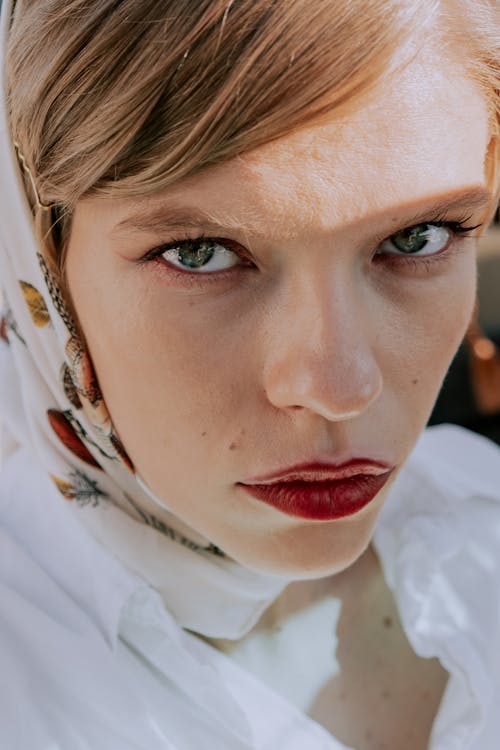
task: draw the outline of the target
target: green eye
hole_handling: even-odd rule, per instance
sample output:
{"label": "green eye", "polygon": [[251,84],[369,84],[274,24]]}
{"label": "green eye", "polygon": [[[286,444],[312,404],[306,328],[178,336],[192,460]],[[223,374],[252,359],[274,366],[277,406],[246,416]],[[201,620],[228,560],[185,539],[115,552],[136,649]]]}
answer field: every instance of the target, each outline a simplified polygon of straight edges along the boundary
{"label": "green eye", "polygon": [[211,242],[193,243],[195,242],[187,241],[178,246],[177,251],[177,258],[180,263],[188,268],[201,268],[210,261],[214,254],[215,248],[215,243]]}
{"label": "green eye", "polygon": [[453,233],[451,228],[445,225],[425,223],[406,228],[393,235],[382,243],[377,254],[431,255],[436,254],[445,249],[449,243]]}
{"label": "green eye", "polygon": [[238,254],[216,240],[195,239],[179,241],[162,253],[162,257],[170,264],[176,268],[195,273],[211,273],[227,269],[241,262]]}
{"label": "green eye", "polygon": [[423,249],[429,241],[429,225],[424,224],[405,229],[395,235],[391,238],[395,247],[402,252],[409,253],[414,253]]}

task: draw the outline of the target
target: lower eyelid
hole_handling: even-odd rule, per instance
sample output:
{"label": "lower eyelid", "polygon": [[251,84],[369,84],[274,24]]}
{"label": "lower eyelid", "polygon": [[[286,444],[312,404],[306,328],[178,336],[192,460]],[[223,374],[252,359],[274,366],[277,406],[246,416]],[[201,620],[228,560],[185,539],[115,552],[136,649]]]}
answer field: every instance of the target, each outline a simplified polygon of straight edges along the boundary
{"label": "lower eyelid", "polygon": [[434,254],[424,255],[408,255],[392,253],[381,254],[375,256],[377,265],[381,263],[385,265],[391,265],[395,267],[406,267],[417,270],[425,268],[429,272],[434,265],[448,262],[457,253],[464,249],[464,245],[476,239],[475,236],[453,232],[449,242],[444,249]]}
{"label": "lower eyelid", "polygon": [[192,287],[199,288],[211,284],[215,284],[234,279],[234,274],[238,273],[244,270],[248,270],[244,264],[237,264],[226,269],[209,273],[186,271],[170,264],[160,255],[151,259],[147,262],[143,263],[143,267],[152,267],[155,273],[165,280],[171,279],[173,282],[186,287]]}

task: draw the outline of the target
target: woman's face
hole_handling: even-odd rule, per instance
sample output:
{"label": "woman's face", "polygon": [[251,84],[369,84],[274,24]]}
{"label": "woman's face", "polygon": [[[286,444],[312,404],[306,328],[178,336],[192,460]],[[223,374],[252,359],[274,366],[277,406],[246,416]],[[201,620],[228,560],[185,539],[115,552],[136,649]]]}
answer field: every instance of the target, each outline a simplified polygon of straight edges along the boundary
{"label": "woman's face", "polygon": [[[67,278],[73,299],[114,424],[139,474],[175,514],[238,560],[253,567],[298,576],[322,575],[344,569],[365,550],[388,490],[427,421],[443,377],[467,327],[475,297],[475,242],[457,230],[482,223],[488,202],[484,165],[488,142],[487,111],[481,93],[455,64],[428,50],[346,116],[333,113],[328,119],[186,180],[156,196],[137,200],[89,199],[77,205],[67,258]],[[361,511],[339,519],[319,520],[290,515],[251,496],[239,483],[298,464],[314,462],[342,463],[360,456],[396,467],[384,489]]]}

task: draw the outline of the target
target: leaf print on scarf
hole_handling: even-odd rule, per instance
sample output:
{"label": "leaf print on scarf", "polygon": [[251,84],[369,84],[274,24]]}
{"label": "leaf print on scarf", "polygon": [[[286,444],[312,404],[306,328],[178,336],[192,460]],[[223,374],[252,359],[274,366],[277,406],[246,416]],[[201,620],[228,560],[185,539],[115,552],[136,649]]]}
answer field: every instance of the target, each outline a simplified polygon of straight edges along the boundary
{"label": "leaf print on scarf", "polygon": [[109,436],[111,443],[126,467],[131,473],[135,474],[135,468],[122,443],[115,433],[111,432],[110,436]]}
{"label": "leaf print on scarf", "polygon": [[91,505],[92,507],[96,507],[102,499],[109,499],[109,495],[100,489],[96,481],[92,480],[81,471],[77,470],[69,474],[69,481],[60,478],[54,475],[50,475],[56,486],[65,499],[71,501],[75,500],[81,506]]}
{"label": "leaf print on scarf", "polygon": [[81,439],[72,424],[72,416],[70,411],[63,412],[53,409],[48,409],[47,414],[49,422],[53,430],[65,447],[77,457],[84,462],[97,468],[101,468]]}
{"label": "leaf print on scarf", "polygon": [[46,285],[48,291],[55,309],[59,316],[63,321],[66,327],[72,336],[77,336],[76,328],[71,314],[68,309],[65,301],[58,284],[53,274],[49,268],[43,256],[37,252],[37,257]]}
{"label": "leaf print on scarf", "polygon": [[73,500],[75,496],[75,490],[74,486],[70,483],[50,473],[50,477],[55,484],[57,488],[64,498],[68,500]]}
{"label": "leaf print on scarf", "polygon": [[68,340],[65,347],[68,360],[68,367],[71,380],[78,393],[79,397],[86,400],[94,407],[100,404],[103,400],[93,366],[90,358],[79,339],[75,336],[71,336]]}
{"label": "leaf print on scarf", "polygon": [[4,315],[2,319],[2,323],[5,327],[5,340],[10,343],[9,332],[10,332],[26,347],[26,342],[20,333],[16,322],[13,316],[11,308],[7,306],[5,309]]}
{"label": "leaf print on scarf", "polygon": [[111,419],[101,393],[93,365],[87,352],[77,336],[71,336],[66,343],[65,349],[70,380],[75,390],[75,394],[80,403],[80,407],[84,408],[87,416],[97,431],[96,439],[101,443],[99,449],[107,458],[114,458],[109,454],[114,452],[114,446],[111,445],[110,438],[112,431]]}
{"label": "leaf print on scarf", "polygon": [[0,339],[7,343],[9,343],[9,341],[7,329],[7,322],[5,317],[2,317],[0,321]]}
{"label": "leaf print on scarf", "polygon": [[193,551],[198,552],[209,553],[218,557],[225,558],[226,554],[218,547],[212,543],[205,545],[201,545],[189,539],[164,522],[157,518],[154,514],[146,512],[136,505],[131,497],[125,493],[126,499],[146,524],[170,539]]}
{"label": "leaf print on scarf", "polygon": [[39,291],[33,286],[27,282],[20,280],[19,283],[33,322],[35,326],[40,327],[46,326],[51,323],[49,313],[45,302]]}
{"label": "leaf print on scarf", "polygon": [[67,364],[65,362],[62,367],[61,378],[65,394],[68,399],[74,408],[78,409],[82,409],[82,404],[78,394],[78,392],[71,376],[70,370]]}

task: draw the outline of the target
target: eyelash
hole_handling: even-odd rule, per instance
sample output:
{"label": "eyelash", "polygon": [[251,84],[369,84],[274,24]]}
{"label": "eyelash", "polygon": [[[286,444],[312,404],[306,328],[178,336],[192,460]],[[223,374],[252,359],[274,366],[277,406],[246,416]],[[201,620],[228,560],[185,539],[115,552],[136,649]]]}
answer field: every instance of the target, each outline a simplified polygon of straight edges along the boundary
{"label": "eyelash", "polygon": [[412,255],[396,255],[392,256],[388,254],[377,256],[384,259],[384,262],[390,266],[405,266],[411,270],[419,271],[423,269],[429,272],[439,263],[447,262],[455,251],[459,251],[461,247],[457,244],[468,238],[473,238],[472,232],[482,227],[482,224],[466,226],[472,217],[470,215],[461,219],[453,221],[447,220],[441,215],[429,220],[424,220],[408,227],[402,227],[392,234],[387,238],[381,238],[379,244],[386,239],[389,239],[408,228],[421,225],[430,225],[450,229],[452,237],[444,249],[433,255],[424,256]]}
{"label": "eyelash", "polygon": [[[239,244],[228,239],[212,237],[202,234],[195,237],[186,234],[182,239],[178,238],[149,251],[139,261],[140,266],[145,266],[153,262],[161,266],[161,271],[168,267],[168,273],[178,278],[184,283],[195,285],[209,281],[213,282],[221,279],[241,269],[254,267],[249,257],[242,252]],[[373,256],[390,267],[404,266],[415,271],[424,269],[430,272],[436,263],[446,262],[450,258],[453,249],[460,250],[456,246],[457,242],[472,237],[471,233],[483,225],[467,226],[471,216],[453,221],[447,221],[442,215],[430,220],[425,220],[411,226],[405,226],[398,229],[388,237],[381,237],[377,242],[377,246],[406,229],[421,225],[430,225],[450,229],[452,236],[444,249],[433,255],[422,256],[414,255],[402,255],[383,253]],[[195,273],[178,269],[168,264],[161,256],[167,251],[173,249],[184,242],[202,243],[207,241],[216,241],[236,254],[244,262],[224,270],[205,274]]]}

